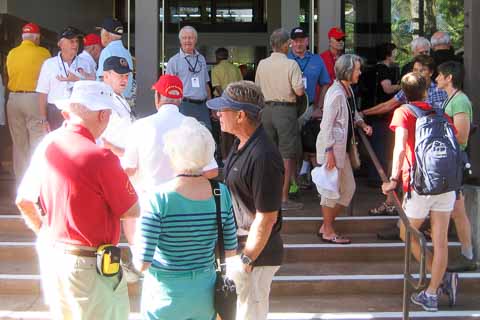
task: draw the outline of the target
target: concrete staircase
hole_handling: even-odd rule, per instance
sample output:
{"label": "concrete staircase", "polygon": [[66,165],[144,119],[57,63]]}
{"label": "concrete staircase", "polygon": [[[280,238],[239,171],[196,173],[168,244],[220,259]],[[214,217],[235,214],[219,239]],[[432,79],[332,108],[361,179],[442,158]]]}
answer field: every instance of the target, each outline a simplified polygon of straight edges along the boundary
{"label": "concrete staircase", "polygon": [[[353,216],[343,216],[338,219],[337,231],[352,238],[352,245],[335,245],[323,243],[315,234],[321,222],[318,200],[313,192],[305,193],[302,198],[306,205],[304,210],[285,214],[283,231],[285,246],[285,263],[273,280],[269,319],[288,320],[317,319],[401,319],[403,280],[403,260],[404,244],[398,241],[380,241],[374,236],[377,232],[393,226],[396,222],[396,217],[380,217],[376,218],[365,216],[367,207],[376,205],[381,197],[372,189],[360,186],[354,204]],[[13,197],[11,182],[0,181],[0,294],[0,319],[49,319],[48,309],[42,302],[34,234],[26,228],[21,217],[12,205]],[[450,309],[446,298],[442,298],[439,313],[428,313],[415,306],[411,306],[411,319],[427,318],[432,319],[480,319],[480,273],[462,273],[460,279],[458,304]],[[132,310],[131,319],[139,319],[139,299],[141,283],[129,286]],[[461,245],[453,239],[448,247],[451,260],[459,255]]]}

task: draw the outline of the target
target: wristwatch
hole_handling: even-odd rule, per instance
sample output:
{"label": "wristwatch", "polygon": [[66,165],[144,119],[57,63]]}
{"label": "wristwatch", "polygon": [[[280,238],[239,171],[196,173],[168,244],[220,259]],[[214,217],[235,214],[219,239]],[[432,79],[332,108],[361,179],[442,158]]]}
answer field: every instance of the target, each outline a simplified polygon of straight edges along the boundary
{"label": "wristwatch", "polygon": [[242,253],[240,256],[241,261],[242,263],[247,265],[251,265],[253,264],[253,260],[249,257]]}

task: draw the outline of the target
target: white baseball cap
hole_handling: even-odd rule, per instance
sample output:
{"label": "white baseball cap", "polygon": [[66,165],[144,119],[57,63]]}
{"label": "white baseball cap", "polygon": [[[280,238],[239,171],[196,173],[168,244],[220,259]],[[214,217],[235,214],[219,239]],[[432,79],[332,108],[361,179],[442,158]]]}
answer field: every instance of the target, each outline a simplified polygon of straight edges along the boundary
{"label": "white baseball cap", "polygon": [[73,87],[72,93],[69,99],[55,101],[55,105],[62,110],[69,106],[72,103],[78,103],[83,105],[88,109],[92,111],[108,110],[112,110],[121,115],[121,111],[119,108],[118,103],[114,100],[115,94],[110,86],[102,82],[87,80],[76,81]]}

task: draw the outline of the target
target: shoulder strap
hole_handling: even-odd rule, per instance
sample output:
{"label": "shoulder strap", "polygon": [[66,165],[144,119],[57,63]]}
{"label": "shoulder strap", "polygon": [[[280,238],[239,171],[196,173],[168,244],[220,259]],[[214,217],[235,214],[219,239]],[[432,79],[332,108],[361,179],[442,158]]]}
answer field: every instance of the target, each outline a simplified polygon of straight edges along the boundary
{"label": "shoulder strap", "polygon": [[406,104],[406,106],[410,112],[414,114],[416,118],[419,118],[427,115],[430,114],[430,111],[425,111],[418,107],[411,104]]}
{"label": "shoulder strap", "polygon": [[223,275],[226,271],[225,268],[225,256],[224,245],[223,228],[221,214],[221,205],[220,201],[221,193],[218,181],[213,180],[209,180],[211,185],[216,207],[216,217],[217,225],[218,239],[217,244],[220,260],[220,268]]}

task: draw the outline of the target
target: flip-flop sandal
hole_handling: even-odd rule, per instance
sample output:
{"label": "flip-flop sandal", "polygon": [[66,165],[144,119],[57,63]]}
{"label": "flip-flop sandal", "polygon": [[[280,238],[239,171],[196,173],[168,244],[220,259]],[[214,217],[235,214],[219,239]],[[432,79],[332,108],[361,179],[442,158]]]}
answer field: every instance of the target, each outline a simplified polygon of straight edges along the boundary
{"label": "flip-flop sandal", "polygon": [[351,242],[351,240],[346,238],[342,236],[338,236],[338,235],[326,240],[322,235],[321,240],[324,242],[335,244],[339,244],[343,245],[350,244]]}

